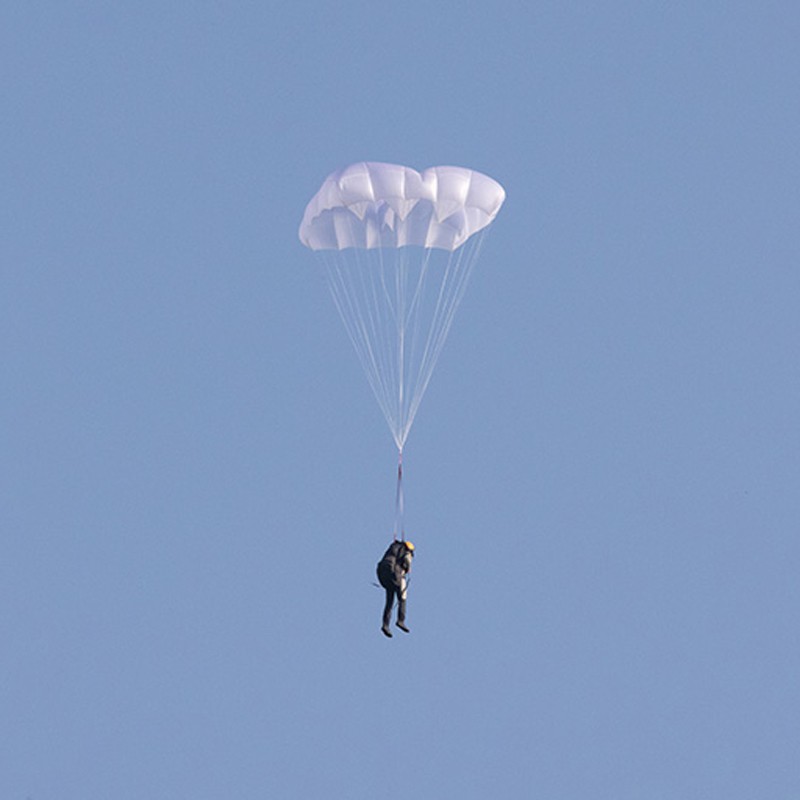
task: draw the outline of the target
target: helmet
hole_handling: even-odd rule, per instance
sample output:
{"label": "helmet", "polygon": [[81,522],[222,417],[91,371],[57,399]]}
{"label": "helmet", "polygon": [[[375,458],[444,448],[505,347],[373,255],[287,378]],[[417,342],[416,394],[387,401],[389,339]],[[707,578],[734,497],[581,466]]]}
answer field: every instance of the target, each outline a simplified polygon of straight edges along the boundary
{"label": "helmet", "polygon": [[409,541],[404,541],[403,543],[408,550],[412,552],[416,549],[413,543]]}

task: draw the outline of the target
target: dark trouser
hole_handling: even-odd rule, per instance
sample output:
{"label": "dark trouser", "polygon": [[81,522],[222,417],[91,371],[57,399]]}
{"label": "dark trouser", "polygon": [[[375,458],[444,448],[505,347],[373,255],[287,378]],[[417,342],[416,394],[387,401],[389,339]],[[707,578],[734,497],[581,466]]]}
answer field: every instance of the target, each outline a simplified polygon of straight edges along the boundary
{"label": "dark trouser", "polygon": [[398,604],[397,622],[404,622],[406,613],[406,595],[405,576],[396,574],[387,564],[378,563],[377,574],[381,586],[385,589],[386,599],[383,614],[383,628],[389,628],[392,608],[396,596]]}

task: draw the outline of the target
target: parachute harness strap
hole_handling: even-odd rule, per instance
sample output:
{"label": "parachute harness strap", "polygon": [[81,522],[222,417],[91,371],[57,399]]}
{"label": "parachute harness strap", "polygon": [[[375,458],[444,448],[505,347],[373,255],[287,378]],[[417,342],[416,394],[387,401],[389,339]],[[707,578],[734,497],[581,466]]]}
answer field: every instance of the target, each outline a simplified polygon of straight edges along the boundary
{"label": "parachute harness strap", "polygon": [[404,539],[404,525],[403,521],[404,507],[404,499],[402,483],[402,449],[398,450],[398,458],[397,487],[396,494],[396,514],[394,536],[394,540]]}

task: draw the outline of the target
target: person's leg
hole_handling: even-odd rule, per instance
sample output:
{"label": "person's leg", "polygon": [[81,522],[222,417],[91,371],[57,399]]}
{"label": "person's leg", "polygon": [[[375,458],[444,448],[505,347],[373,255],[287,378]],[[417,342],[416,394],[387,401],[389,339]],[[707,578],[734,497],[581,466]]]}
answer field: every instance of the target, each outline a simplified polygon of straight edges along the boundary
{"label": "person's leg", "polygon": [[383,610],[382,629],[383,633],[389,637],[393,636],[389,628],[394,597],[395,592],[393,587],[385,587],[386,595],[385,605]]}
{"label": "person's leg", "polygon": [[397,625],[402,631],[409,632],[408,628],[405,624],[407,592],[407,582],[405,577],[402,576],[399,587],[397,587],[398,604]]}

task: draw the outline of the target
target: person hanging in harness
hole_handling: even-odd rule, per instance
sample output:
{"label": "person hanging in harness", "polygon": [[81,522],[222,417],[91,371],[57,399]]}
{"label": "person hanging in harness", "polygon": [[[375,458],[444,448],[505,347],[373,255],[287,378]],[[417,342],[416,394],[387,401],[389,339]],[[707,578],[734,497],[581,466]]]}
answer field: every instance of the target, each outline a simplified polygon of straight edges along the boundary
{"label": "person hanging in harness", "polygon": [[410,571],[415,548],[410,541],[394,540],[377,565],[377,574],[379,582],[386,592],[386,596],[381,629],[384,635],[391,638],[392,634],[389,628],[392,608],[396,596],[398,603],[398,608],[396,625],[406,633],[411,632],[405,623],[407,591],[407,581],[406,576]]}

